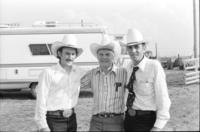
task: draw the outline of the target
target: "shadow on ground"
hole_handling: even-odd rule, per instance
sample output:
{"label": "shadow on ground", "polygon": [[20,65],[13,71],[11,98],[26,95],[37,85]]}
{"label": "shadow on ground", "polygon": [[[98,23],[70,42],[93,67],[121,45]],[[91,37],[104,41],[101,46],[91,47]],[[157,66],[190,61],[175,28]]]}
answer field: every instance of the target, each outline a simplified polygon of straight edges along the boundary
{"label": "shadow on ground", "polygon": [[[0,99],[16,99],[23,100],[32,99],[31,96],[32,98],[31,94],[29,90],[21,90],[15,91],[17,90],[13,91],[15,90],[11,91],[0,91]],[[81,98],[89,98],[93,96],[93,94],[91,90],[84,90],[82,91],[81,89],[79,96]]]}
{"label": "shadow on ground", "polygon": [[20,90],[16,91],[18,90],[14,90],[12,91],[0,91],[0,99],[18,99],[22,100],[31,99],[31,94],[29,90]]}

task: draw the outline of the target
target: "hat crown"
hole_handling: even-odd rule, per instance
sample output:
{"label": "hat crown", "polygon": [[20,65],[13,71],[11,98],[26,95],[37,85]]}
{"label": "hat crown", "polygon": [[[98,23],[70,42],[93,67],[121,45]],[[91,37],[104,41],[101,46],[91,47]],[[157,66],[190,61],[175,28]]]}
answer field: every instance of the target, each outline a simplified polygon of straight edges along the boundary
{"label": "hat crown", "polygon": [[111,49],[114,53],[115,59],[117,59],[121,53],[121,48],[120,44],[116,41],[115,41],[111,38],[112,37],[106,34],[103,34],[100,43],[93,43],[90,45],[90,49],[92,53],[96,58],[97,56],[97,51],[101,49]]}
{"label": "hat crown", "polygon": [[68,35],[64,35],[62,41],[57,41],[53,43],[51,44],[53,44],[51,48],[52,54],[56,57],[58,57],[57,52],[58,49],[62,47],[68,47],[77,49],[77,58],[83,51],[83,49],[77,45],[77,40],[75,35],[71,34],[66,34]]}
{"label": "hat crown", "polygon": [[110,38],[107,34],[103,34],[101,42],[101,45],[106,45],[112,42]]}
{"label": "hat crown", "polygon": [[127,43],[136,43],[144,41],[143,36],[141,33],[142,32],[140,32],[136,29],[129,29],[127,35]]}
{"label": "hat crown", "polygon": [[66,35],[64,35],[62,42],[63,43],[67,45],[73,46],[77,46],[77,40],[75,36],[76,35],[70,34]]}

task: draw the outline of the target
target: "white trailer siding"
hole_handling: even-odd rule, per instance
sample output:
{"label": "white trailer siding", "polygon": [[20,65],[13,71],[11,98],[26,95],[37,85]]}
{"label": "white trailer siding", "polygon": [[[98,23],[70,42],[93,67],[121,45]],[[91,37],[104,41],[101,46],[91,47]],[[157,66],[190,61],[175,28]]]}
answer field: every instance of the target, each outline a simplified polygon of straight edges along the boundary
{"label": "white trailer siding", "polygon": [[[50,44],[55,41],[61,41],[63,37],[63,34],[45,34],[41,35],[0,35],[0,89],[11,89],[24,88],[29,86],[31,82],[37,82],[38,76],[43,69],[57,63],[58,59],[57,59],[52,55],[32,55],[29,45],[32,44]],[[83,54],[76,60],[76,64],[84,67],[89,69],[90,68],[96,66],[97,64],[96,58],[92,55],[89,49],[89,45],[94,42],[96,43],[100,42],[101,36],[101,34],[76,34],[78,41],[79,46],[83,48],[84,50]]]}

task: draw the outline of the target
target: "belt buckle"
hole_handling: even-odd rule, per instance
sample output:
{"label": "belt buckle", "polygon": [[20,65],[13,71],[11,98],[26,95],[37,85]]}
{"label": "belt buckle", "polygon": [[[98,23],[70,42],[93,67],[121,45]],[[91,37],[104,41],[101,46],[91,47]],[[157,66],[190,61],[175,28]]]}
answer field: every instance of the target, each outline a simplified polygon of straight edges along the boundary
{"label": "belt buckle", "polygon": [[108,115],[106,113],[102,113],[101,112],[100,117],[105,118],[107,118]]}
{"label": "belt buckle", "polygon": [[114,117],[116,115],[114,113],[110,113],[109,116],[110,117]]}
{"label": "belt buckle", "polygon": [[109,118],[114,117],[114,114],[112,113],[106,113],[105,116],[105,118]]}
{"label": "belt buckle", "polygon": [[99,112],[98,117],[103,118],[107,118],[108,116],[108,114],[106,113],[100,113]]}
{"label": "belt buckle", "polygon": [[128,109],[128,114],[131,116],[136,116],[137,113],[135,112],[137,111],[131,108]]}

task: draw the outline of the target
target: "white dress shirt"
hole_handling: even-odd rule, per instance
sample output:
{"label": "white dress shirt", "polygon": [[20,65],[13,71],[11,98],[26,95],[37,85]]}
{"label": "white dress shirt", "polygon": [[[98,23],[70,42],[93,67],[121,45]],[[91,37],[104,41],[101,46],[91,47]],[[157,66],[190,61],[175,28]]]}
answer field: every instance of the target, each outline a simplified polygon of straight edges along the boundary
{"label": "white dress shirt", "polygon": [[48,126],[46,120],[46,112],[49,111],[61,110],[70,109],[76,106],[78,100],[80,88],[80,79],[84,73],[84,71],[78,67],[77,66],[73,66],[70,73],[66,72],[67,71],[63,69],[60,64],[56,65],[46,69],[40,74],[38,87],[36,88],[37,96],[36,107],[35,116],[36,124],[37,122],[39,128],[47,128]]}
{"label": "white dress shirt", "polygon": [[[136,80],[134,84],[133,85],[134,91],[136,95],[135,101],[133,103],[133,109],[140,110],[151,110],[156,111],[156,121],[154,125],[154,127],[161,128],[163,128],[169,119],[170,117],[169,110],[171,103],[170,99],[169,98],[167,86],[166,81],[166,77],[163,69],[159,61],[150,59],[144,57],[142,61],[137,65],[139,69],[136,73]],[[130,77],[133,69],[133,64],[129,63],[127,67],[128,76],[127,83],[128,83]],[[128,94],[127,92],[126,97]]]}

